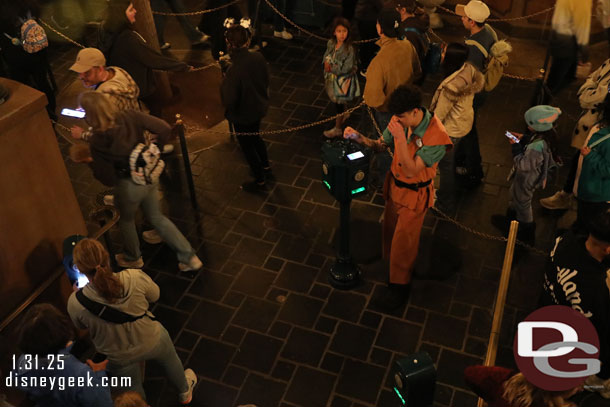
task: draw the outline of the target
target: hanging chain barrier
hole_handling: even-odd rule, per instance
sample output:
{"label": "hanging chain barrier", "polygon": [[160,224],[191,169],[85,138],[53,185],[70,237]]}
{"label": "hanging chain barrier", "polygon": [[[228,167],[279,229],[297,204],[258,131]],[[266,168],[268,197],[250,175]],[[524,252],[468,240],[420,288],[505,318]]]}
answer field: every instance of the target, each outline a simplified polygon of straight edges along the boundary
{"label": "hanging chain barrier", "polygon": [[[435,207],[429,208],[438,215],[463,230],[484,239],[496,241],[507,242],[508,240],[506,237],[484,233],[476,230],[465,225],[461,223],[454,218],[446,214]],[[523,247],[528,250],[543,257],[547,257],[549,254],[545,251],[525,243],[519,240],[516,240],[516,244]]]}
{"label": "hanging chain barrier", "polygon": [[40,22],[56,34],[62,38],[75,45],[81,48],[86,48],[85,46],[70,38],[53,27],[43,20],[39,19]]}
{"label": "hanging chain barrier", "polygon": [[[277,9],[269,0],[264,0],[271,9],[283,19],[298,30],[312,37],[322,41],[328,41],[329,38],[318,35],[300,26],[290,19],[284,14]],[[353,41],[354,44],[374,42],[380,38],[376,37],[378,38],[374,38],[363,40]]]}
{"label": "hanging chain barrier", "polygon": [[[363,102],[341,114],[336,115],[320,121],[301,126],[281,130],[253,133],[234,133],[237,135],[254,135],[275,134],[292,131],[295,131],[315,126],[328,121],[333,120],[342,115],[350,113],[365,105],[370,118],[380,138],[382,136],[382,132],[375,119],[371,108]],[[484,233],[476,230],[459,222],[454,218],[434,207],[429,208],[443,219],[455,225],[459,228],[465,231],[481,238],[494,241],[507,242],[507,238],[505,237]],[[52,120],[58,134],[72,145],[77,144],[77,141],[73,140],[71,136],[67,136],[62,133],[58,129],[65,131],[70,132],[70,128]],[[517,240],[517,244],[537,254],[545,257],[548,255],[547,252],[527,244],[521,241]],[[204,151],[212,149],[220,144],[218,142],[213,145],[188,153],[191,155]],[[221,134],[230,134],[226,131],[217,131],[203,130],[203,131]],[[188,126],[191,130],[197,128]],[[389,147],[388,152],[393,156]]]}
{"label": "hanging chain barrier", "polygon": [[[554,6],[548,8],[528,15],[516,17],[506,18],[490,18],[485,21],[491,22],[514,21],[531,18],[540,15],[545,14],[553,10],[556,7]],[[438,8],[450,14],[454,15],[459,16],[455,11],[442,6],[435,6]]]}
{"label": "hanging chain barrier", "polygon": [[167,12],[152,11],[152,14],[167,16],[186,16],[201,15],[214,12],[231,6],[243,0],[235,0],[218,7],[196,11],[179,13]]}

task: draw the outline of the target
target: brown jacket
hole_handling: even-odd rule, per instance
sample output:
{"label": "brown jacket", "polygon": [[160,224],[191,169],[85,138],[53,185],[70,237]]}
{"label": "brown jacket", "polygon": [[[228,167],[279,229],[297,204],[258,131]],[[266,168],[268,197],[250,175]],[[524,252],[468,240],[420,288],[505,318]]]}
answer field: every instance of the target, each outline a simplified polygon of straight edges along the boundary
{"label": "brown jacket", "polygon": [[419,59],[413,45],[407,40],[399,40],[395,38],[383,37],[375,43],[380,46],[379,52],[371,62],[367,70],[367,78],[363,96],[366,104],[380,111],[387,112],[387,104],[390,94],[399,86],[405,84],[410,84],[415,80],[419,78],[421,74],[421,69]]}

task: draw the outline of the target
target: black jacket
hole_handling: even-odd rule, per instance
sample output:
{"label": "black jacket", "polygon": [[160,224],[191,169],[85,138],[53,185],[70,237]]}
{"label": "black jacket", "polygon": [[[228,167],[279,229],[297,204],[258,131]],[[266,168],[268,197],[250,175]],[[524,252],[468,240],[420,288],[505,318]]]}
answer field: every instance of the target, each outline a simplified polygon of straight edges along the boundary
{"label": "black jacket", "polygon": [[242,124],[252,124],[262,119],[267,113],[269,102],[268,88],[269,84],[269,70],[268,65],[263,56],[257,52],[250,52],[244,47],[230,52],[232,64],[227,71],[221,86],[221,97],[225,110],[225,116],[230,122]]}
{"label": "black jacket", "polygon": [[140,98],[144,98],[151,95],[155,89],[155,83],[152,70],[177,71],[187,71],[189,67],[186,63],[165,56],[148,46],[144,39],[137,33],[129,29],[125,29],[119,33],[114,35],[108,32],[103,33],[101,44],[101,48],[106,56],[108,66],[117,66],[122,68],[127,71],[137,84],[140,90]]}
{"label": "black jacket", "polygon": [[102,132],[94,131],[89,141],[91,153],[93,160],[90,164],[95,178],[106,186],[115,186],[119,179],[129,177],[129,158],[132,151],[138,143],[145,143],[144,130],[148,130],[157,136],[156,143],[161,147],[168,141],[171,134],[171,128],[167,122],[153,116],[134,110],[127,110],[117,114],[115,120],[115,126]]}
{"label": "black jacket", "polygon": [[600,340],[600,360],[603,362],[601,376],[606,378],[610,377],[610,294],[606,282],[606,271],[610,269],[608,264],[600,263],[589,254],[585,245],[586,237],[577,236],[570,232],[557,239],[556,245],[551,254],[551,258],[547,266],[544,279],[544,291],[539,305],[563,305],[568,306],[580,312],[589,319],[596,329]]}

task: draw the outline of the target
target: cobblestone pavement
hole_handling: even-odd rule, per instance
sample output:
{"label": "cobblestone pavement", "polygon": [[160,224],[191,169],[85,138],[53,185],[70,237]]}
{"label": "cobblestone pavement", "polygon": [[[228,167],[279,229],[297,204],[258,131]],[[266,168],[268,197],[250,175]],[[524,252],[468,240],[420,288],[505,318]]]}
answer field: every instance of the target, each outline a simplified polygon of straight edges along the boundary
{"label": "cobblestone pavement", "polygon": [[[386,281],[387,266],[380,260],[380,221],[384,199],[374,187],[352,203],[352,253],[363,269],[364,283],[352,291],[334,290],[326,279],[335,254],[339,216],[338,205],[322,186],[320,153],[323,125],[306,130],[265,137],[276,180],[267,194],[253,195],[241,191],[239,185],[250,176],[237,144],[224,135],[215,147],[190,156],[200,210],[192,210],[179,157],[170,157],[162,185],[167,213],[193,244],[206,266],[201,272],[189,275],[179,273],[175,256],[166,245],[142,245],[146,272],[161,286],[161,297],[153,312],[167,328],[185,365],[194,369],[199,378],[192,406],[228,406],[252,403],[260,407],[287,406],[396,406],[390,371],[393,361],[419,350],[428,352],[436,364],[438,379],[434,399],[437,406],[474,406],[477,398],[465,388],[462,372],[467,365],[482,363],[486,350],[504,251],[503,243],[479,238],[427,213],[423,242],[434,249],[423,256],[408,304],[390,315],[381,312],[371,303]],[[496,234],[488,219],[492,214],[506,211],[508,188],[506,178],[511,162],[510,148],[503,133],[505,129],[523,130],[523,113],[529,106],[534,83],[504,79],[481,110],[478,123],[485,174],[484,183],[474,190],[462,192],[457,220],[482,232]],[[272,66],[271,106],[262,126],[266,130],[298,126],[334,114],[324,90],[320,63],[325,43],[299,36],[290,42],[269,38],[264,54]],[[538,295],[544,258],[518,249],[510,282],[497,364],[513,367],[511,344],[517,322],[533,309]],[[93,179],[88,168],[68,161],[66,141],[58,138],[84,215],[92,208],[103,187]],[[146,389],[151,406],[174,405],[176,394],[155,365],[147,364]],[[563,94],[559,104],[564,111],[559,124],[566,159],[569,134],[578,113],[574,86]],[[538,246],[547,251],[553,238],[557,217],[541,209],[535,199]],[[75,52],[55,56],[53,63],[60,85],[69,80],[65,70]],[[372,132],[367,115],[360,109],[349,118],[349,125]],[[428,77],[424,87],[427,102],[441,77]],[[559,175],[537,198],[552,194],[563,180]],[[458,271],[450,267],[455,256],[462,257]],[[111,237],[120,250],[120,237],[115,229]]]}

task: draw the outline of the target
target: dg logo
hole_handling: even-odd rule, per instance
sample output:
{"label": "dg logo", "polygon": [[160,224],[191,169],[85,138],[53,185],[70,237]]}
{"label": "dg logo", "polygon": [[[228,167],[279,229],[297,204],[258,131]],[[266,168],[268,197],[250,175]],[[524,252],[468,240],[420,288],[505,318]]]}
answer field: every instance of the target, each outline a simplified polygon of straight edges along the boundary
{"label": "dg logo", "polygon": [[593,324],[584,316],[570,307],[555,305],[539,309],[529,315],[524,321],[519,323],[514,342],[514,357],[519,369],[529,382],[542,389],[550,391],[561,391],[570,389],[582,384],[588,376],[596,374],[600,371],[599,350],[599,339]]}

